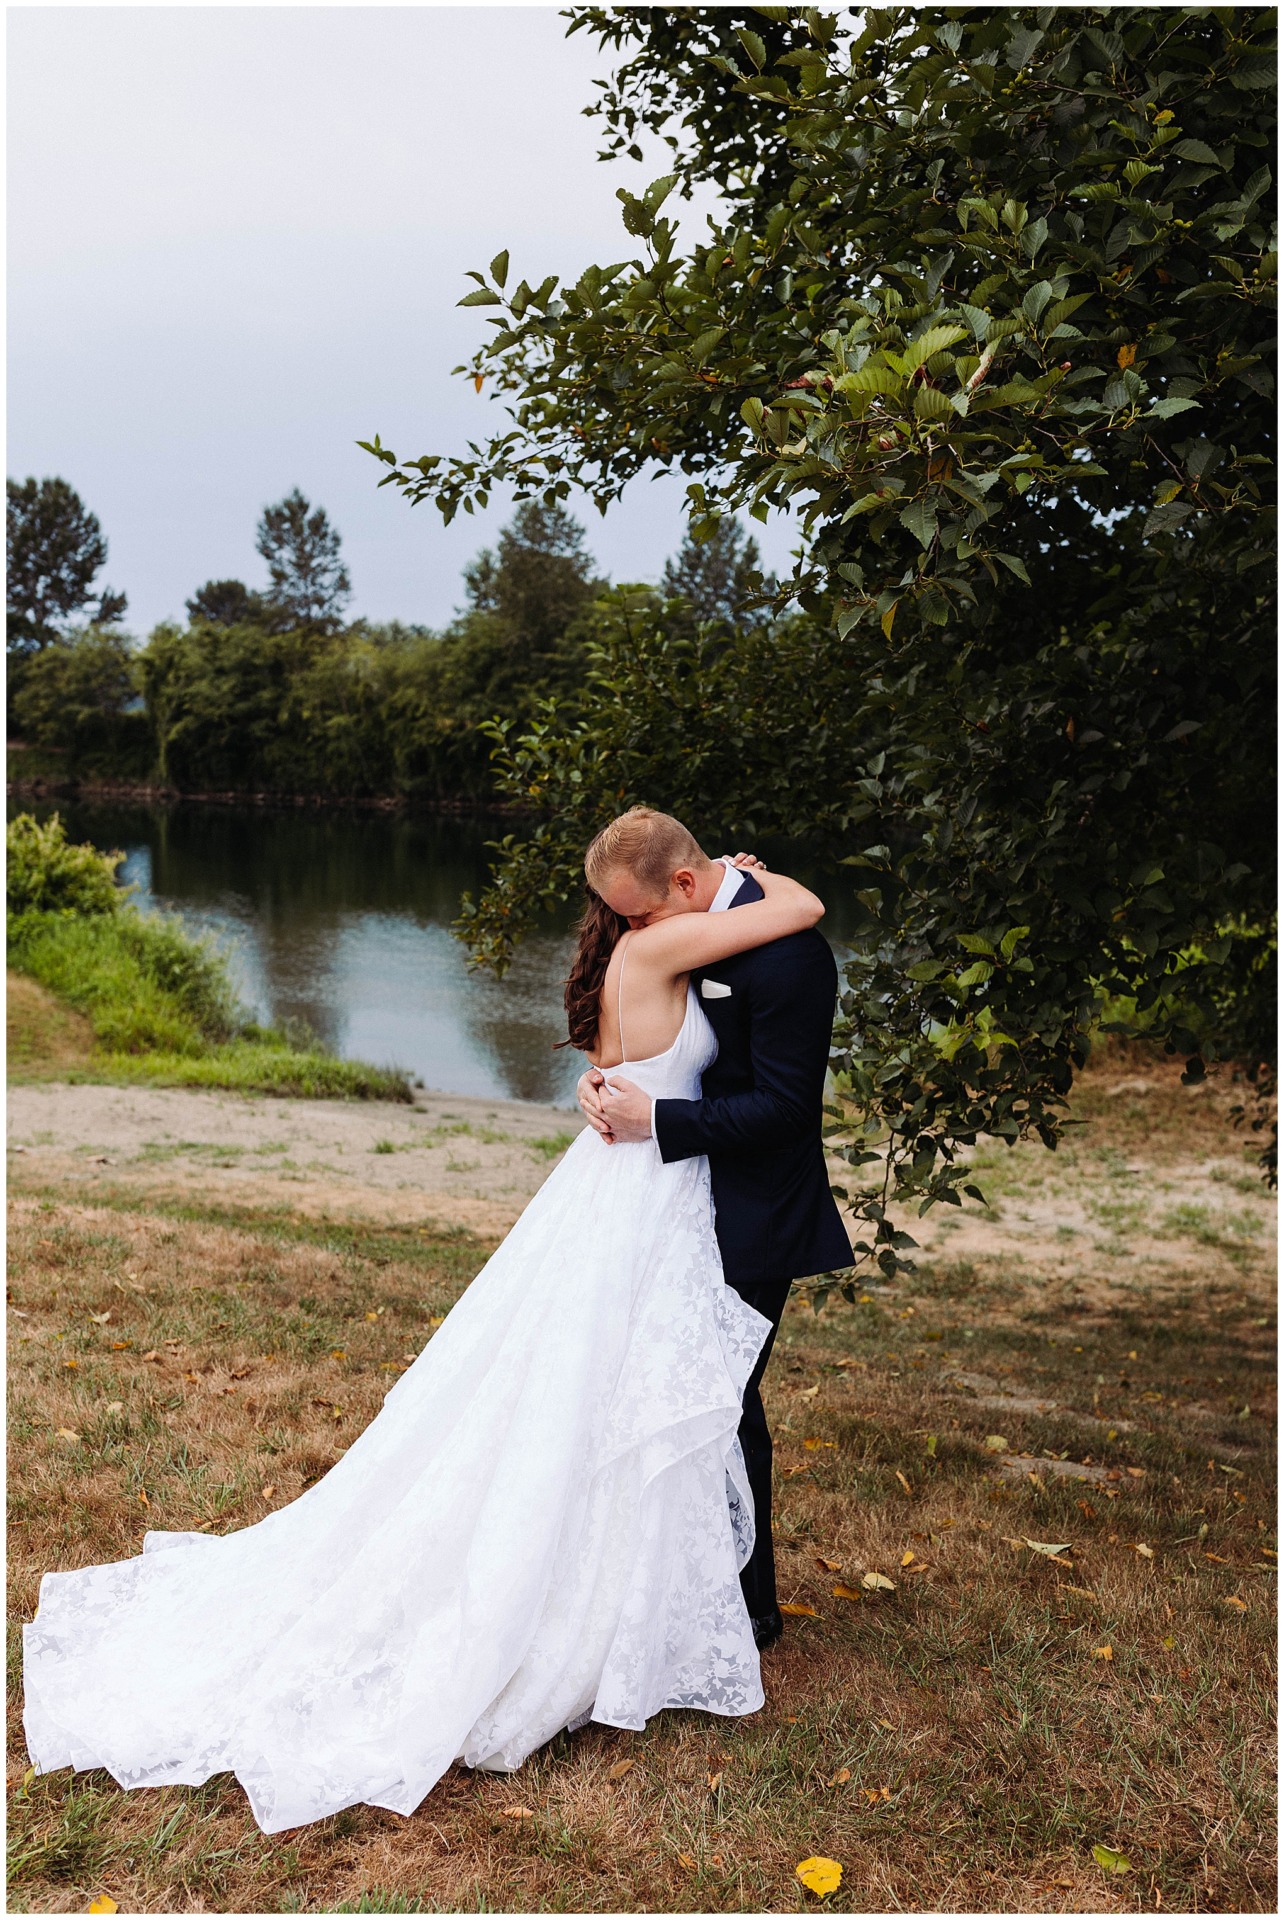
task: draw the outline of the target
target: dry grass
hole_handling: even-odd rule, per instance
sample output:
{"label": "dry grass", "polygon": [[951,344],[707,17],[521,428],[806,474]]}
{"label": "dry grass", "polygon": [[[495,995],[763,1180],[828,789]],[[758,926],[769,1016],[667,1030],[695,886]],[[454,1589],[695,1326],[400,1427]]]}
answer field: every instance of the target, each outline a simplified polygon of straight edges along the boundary
{"label": "dry grass", "polygon": [[88,1069],[93,1056],[94,1038],[89,1020],[24,975],[8,971],[6,996],[8,1073],[11,1079],[56,1079],[71,1071]]}
{"label": "dry grass", "polygon": [[[1109,1077],[1086,1078],[1077,1104],[1091,1124],[1068,1153],[996,1155],[983,1181],[1009,1230],[1026,1206],[1038,1231],[985,1247],[979,1210],[965,1224],[966,1258],[944,1237],[910,1282],[819,1318],[792,1306],[768,1377],[778,1448],[781,1596],[804,1608],[765,1663],[767,1708],[740,1724],[672,1712],[635,1736],[592,1727],[558,1739],[510,1781],[453,1770],[410,1820],[361,1808],[283,1838],[259,1835],[234,1782],[126,1796],[102,1773],[23,1782],[14,1625],[11,1656],[11,1907],[79,1911],[101,1890],[130,1911],[788,1911],[815,1903],[793,1876],[797,1861],[820,1852],[845,1865],[836,1909],[1273,1911],[1271,1743],[1271,1316],[1266,1207],[1240,1142],[1216,1112],[1147,1068],[1148,1093],[1114,1095]],[[468,1236],[210,1212],[95,1189],[92,1206],[30,1192],[15,1201],[11,1334],[13,1617],[30,1618],[40,1570],[135,1552],[145,1527],[239,1527],[296,1494],[372,1417],[391,1376],[475,1271],[487,1248]],[[1039,1206],[1113,1215],[1053,1261]],[[1094,1843],[1126,1854],[1131,1871],[1109,1875],[1093,1861]],[[1020,1542],[1069,1543],[1060,1565]],[[892,1593],[860,1587],[873,1570],[895,1583]]]}

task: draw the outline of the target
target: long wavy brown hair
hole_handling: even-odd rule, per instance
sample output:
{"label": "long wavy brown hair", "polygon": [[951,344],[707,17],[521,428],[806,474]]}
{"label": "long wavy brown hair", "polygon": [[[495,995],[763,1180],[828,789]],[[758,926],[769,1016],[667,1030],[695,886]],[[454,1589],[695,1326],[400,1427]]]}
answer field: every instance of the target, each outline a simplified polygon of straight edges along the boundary
{"label": "long wavy brown hair", "polygon": [[591,886],[586,886],[587,904],[577,929],[577,950],[564,988],[564,1003],[567,1017],[568,1039],[556,1044],[586,1051],[595,1046],[599,1032],[600,996],[606,972],[615,946],[628,927],[627,920],[613,910]]}

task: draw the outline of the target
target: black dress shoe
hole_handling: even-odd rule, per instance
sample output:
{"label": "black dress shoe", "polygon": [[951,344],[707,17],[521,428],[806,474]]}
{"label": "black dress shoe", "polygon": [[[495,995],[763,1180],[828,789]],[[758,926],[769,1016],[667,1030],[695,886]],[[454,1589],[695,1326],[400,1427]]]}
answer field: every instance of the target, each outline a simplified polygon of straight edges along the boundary
{"label": "black dress shoe", "polygon": [[760,1652],[767,1649],[781,1639],[783,1632],[783,1618],[777,1610],[769,1615],[763,1616],[751,1616],[751,1624],[756,1647]]}

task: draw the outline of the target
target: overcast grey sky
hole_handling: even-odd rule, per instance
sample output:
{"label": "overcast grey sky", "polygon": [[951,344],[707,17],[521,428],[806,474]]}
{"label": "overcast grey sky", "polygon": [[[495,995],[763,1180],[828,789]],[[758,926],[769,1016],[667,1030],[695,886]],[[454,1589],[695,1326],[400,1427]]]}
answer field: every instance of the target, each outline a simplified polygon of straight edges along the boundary
{"label": "overcast grey sky", "polygon": [[[9,474],[63,475],[99,517],[111,549],[104,580],[129,594],[128,628],[141,635],[211,577],[266,583],[253,538],[260,509],[298,484],[338,525],[354,586],[353,614],[443,624],[461,598],[460,568],[508,516],[504,507],[443,529],[436,510],[375,489],[380,468],[353,443],[376,432],[401,454],[454,451],[504,423],[501,409],[449,374],[483,334],[485,313],[456,307],[466,272],[509,246],[513,277],[574,276],[592,259],[632,257],[614,190],[661,173],[663,165],[597,164],[595,126],[580,114],[606,64],[583,34],[568,41],[555,7],[12,7],[9,9]],[[581,512],[597,562],[615,579],[654,579],[681,536],[683,483],[638,481],[604,522],[587,503]],[[785,528],[759,531],[766,558],[780,567],[790,544]]]}

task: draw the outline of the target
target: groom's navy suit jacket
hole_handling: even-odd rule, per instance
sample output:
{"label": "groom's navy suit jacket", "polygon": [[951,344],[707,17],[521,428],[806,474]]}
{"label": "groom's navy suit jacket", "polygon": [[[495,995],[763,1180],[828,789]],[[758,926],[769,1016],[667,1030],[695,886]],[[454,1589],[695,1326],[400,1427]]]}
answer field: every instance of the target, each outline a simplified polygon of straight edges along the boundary
{"label": "groom's navy suit jacket", "polygon": [[[850,1244],[829,1186],[821,1135],[823,1093],[835,1006],[837,970],[830,948],[819,932],[811,929],[727,958],[691,975],[718,1041],[718,1057],[704,1074],[698,1100],[659,1099],[655,1104],[654,1131],[663,1161],[708,1155],[719,1245],[726,1275],[740,1291],[746,1283],[804,1277],[852,1264]],[[763,897],[763,889],[747,874],[729,910]],[[706,983],[731,990],[710,995]]]}

